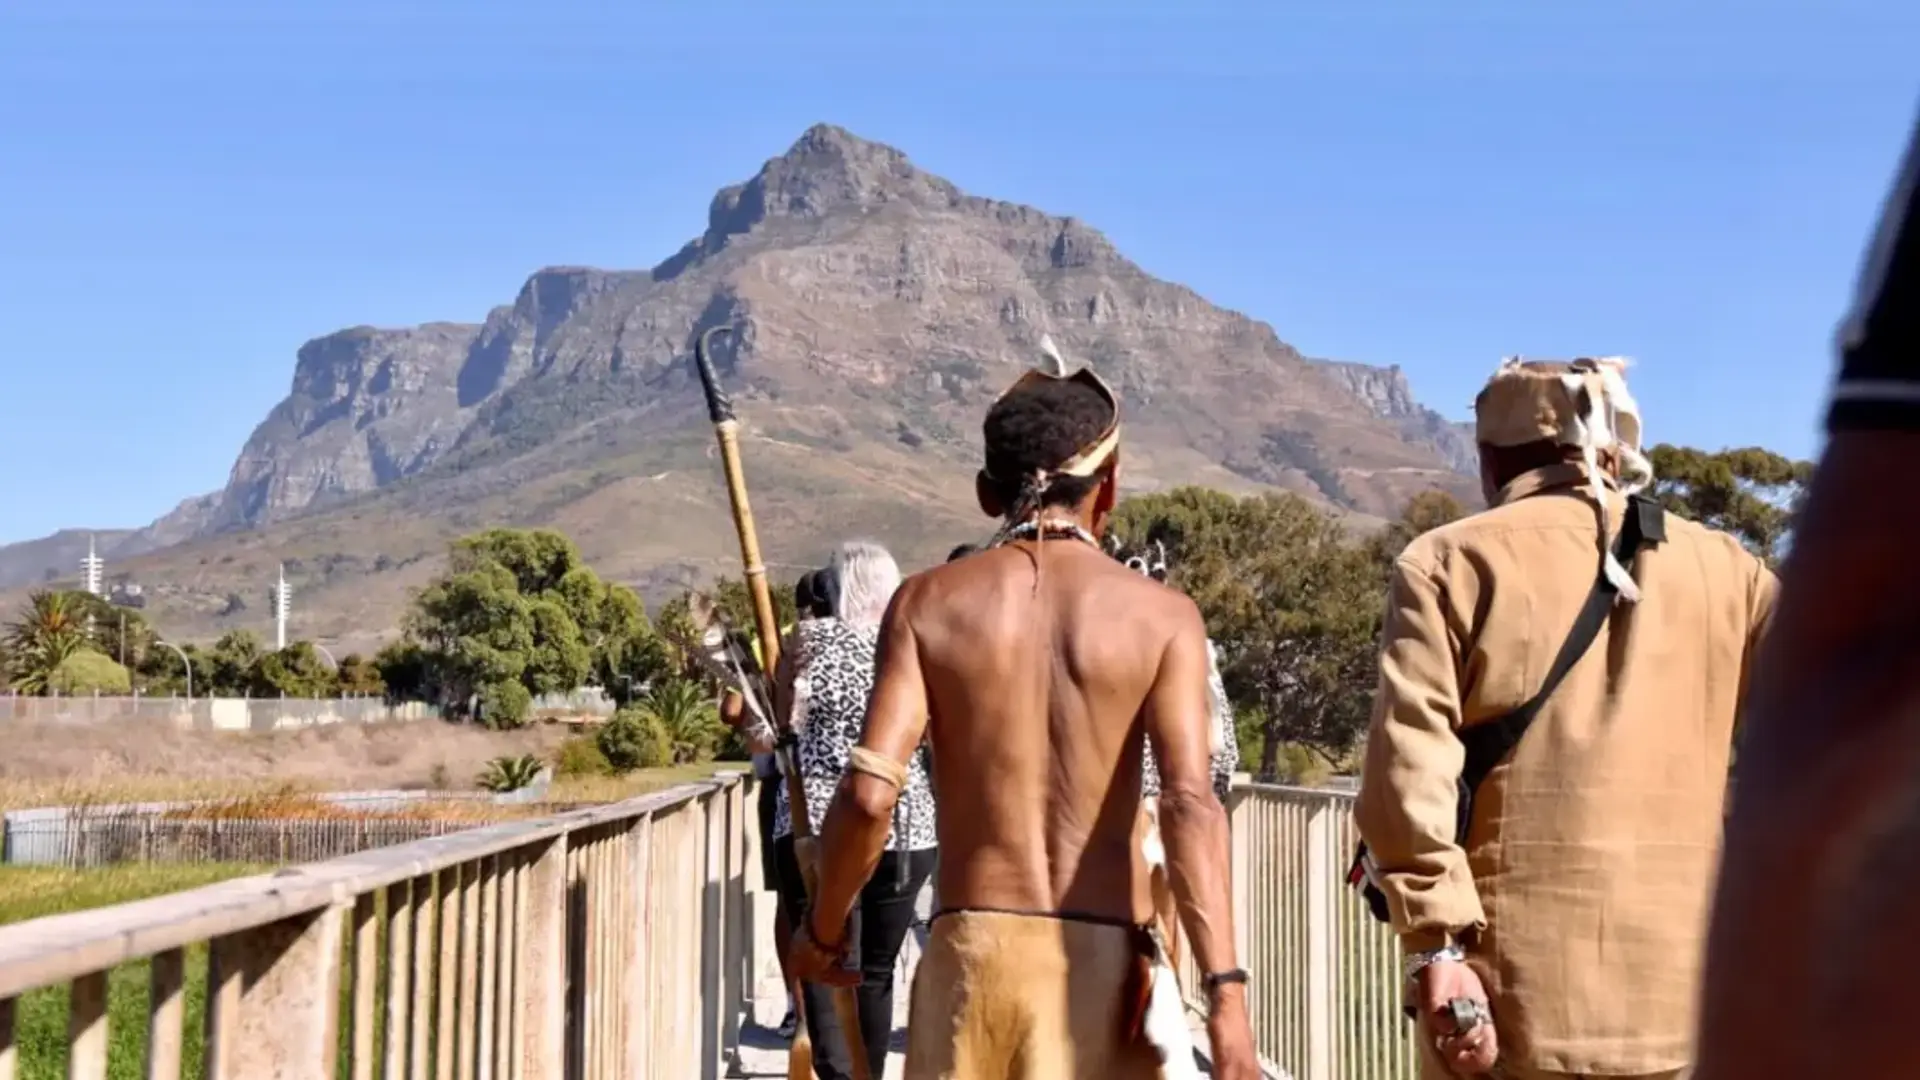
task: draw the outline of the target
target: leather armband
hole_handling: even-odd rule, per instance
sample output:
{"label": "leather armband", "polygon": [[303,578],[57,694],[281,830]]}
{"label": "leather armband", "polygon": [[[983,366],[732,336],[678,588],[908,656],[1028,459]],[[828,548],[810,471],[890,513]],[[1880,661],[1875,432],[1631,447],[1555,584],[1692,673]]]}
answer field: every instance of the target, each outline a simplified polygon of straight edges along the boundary
{"label": "leather armband", "polygon": [[908,775],[907,767],[867,748],[856,746],[851,749],[849,764],[850,771],[866,774],[887,783],[898,791],[905,786]]}

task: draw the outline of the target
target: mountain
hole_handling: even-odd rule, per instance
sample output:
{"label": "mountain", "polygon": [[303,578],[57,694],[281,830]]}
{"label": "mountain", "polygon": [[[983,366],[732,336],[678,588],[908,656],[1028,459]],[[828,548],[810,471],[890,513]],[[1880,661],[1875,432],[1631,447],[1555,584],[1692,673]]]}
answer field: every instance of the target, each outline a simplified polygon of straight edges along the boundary
{"label": "mountain", "polygon": [[795,568],[816,563],[835,540],[857,532],[883,537],[907,563],[924,563],[988,528],[970,501],[980,419],[991,398],[1031,361],[1044,334],[1071,360],[1091,363],[1116,386],[1126,405],[1125,484],[1134,491],[1192,482],[1241,491],[1288,489],[1362,515],[1390,515],[1415,492],[1436,485],[1473,498],[1456,428],[1416,403],[1398,370],[1308,360],[1263,324],[1146,273],[1080,220],[971,195],[913,165],[901,151],[822,124],[710,204],[706,231],[650,271],[544,268],[481,323],[436,323],[405,329],[354,327],[311,341],[297,352],[291,390],[242,447],[224,490],[195,499],[143,531],[122,570],[143,583],[155,614],[199,633],[264,621],[264,589],[283,559],[296,589],[297,632],[334,640],[370,638],[392,627],[407,588],[429,578],[449,538],[488,524],[548,524],[568,530],[598,567],[653,592],[738,565],[711,437],[686,356],[699,330],[725,322],[739,327],[715,355],[742,417],[746,466],[769,559]]}
{"label": "mountain", "polygon": [[1412,443],[1430,448],[1452,469],[1464,475],[1477,475],[1480,466],[1473,423],[1448,420],[1438,412],[1421,404],[1414,398],[1410,384],[1397,364],[1383,368],[1363,364],[1323,360],[1314,362],[1341,385],[1368,405],[1375,416],[1391,421],[1403,437]]}

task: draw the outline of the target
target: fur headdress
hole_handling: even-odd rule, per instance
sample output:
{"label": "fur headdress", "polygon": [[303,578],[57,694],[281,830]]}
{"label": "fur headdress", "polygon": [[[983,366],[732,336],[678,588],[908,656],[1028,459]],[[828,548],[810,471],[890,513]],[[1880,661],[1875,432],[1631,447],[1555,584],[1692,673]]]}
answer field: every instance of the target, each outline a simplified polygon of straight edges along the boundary
{"label": "fur headdress", "polygon": [[1639,590],[1609,548],[1610,520],[1598,458],[1602,451],[1610,451],[1617,461],[1621,491],[1630,495],[1643,490],[1653,479],[1651,465],[1641,449],[1642,425],[1639,407],[1628,390],[1624,375],[1629,362],[1625,357],[1580,358],[1569,362],[1527,361],[1514,357],[1506,358],[1475,400],[1476,440],[1486,446],[1507,447],[1543,441],[1579,448],[1600,520],[1600,541],[1604,555],[1604,570],[1624,601],[1637,603]]}

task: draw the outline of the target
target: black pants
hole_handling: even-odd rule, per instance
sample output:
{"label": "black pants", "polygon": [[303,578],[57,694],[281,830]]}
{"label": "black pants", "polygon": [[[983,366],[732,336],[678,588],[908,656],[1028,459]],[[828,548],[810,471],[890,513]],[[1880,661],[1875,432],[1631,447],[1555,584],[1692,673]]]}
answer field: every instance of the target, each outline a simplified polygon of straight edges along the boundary
{"label": "black pants", "polygon": [[761,841],[760,854],[765,889],[774,892],[778,903],[785,904],[785,892],[779,882],[779,872],[774,835],[779,787],[783,782],[782,777],[757,778],[757,815]]}
{"label": "black pants", "polygon": [[[930,848],[905,854],[891,848],[882,855],[854,910],[849,934],[863,977],[855,992],[861,1031],[873,1079],[882,1077],[891,1040],[894,1003],[894,966],[915,917],[915,900],[934,868],[937,849]],[[831,988],[807,983],[803,987],[807,1026],[812,1040],[815,1075],[820,1080],[847,1080],[852,1076],[851,1058],[833,1008]],[[797,933],[808,910],[792,836],[780,838],[777,847],[780,880]]]}

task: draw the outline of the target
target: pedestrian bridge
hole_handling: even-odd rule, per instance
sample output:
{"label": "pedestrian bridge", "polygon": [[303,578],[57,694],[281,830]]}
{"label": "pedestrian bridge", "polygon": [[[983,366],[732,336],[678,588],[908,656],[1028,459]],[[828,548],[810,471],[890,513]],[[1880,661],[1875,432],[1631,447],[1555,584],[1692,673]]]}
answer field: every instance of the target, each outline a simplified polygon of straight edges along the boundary
{"label": "pedestrian bridge", "polygon": [[[542,1078],[700,1080],[761,1073],[769,1042],[753,1016],[779,1015],[784,1001],[771,942],[772,898],[761,886],[749,776],[728,774],[616,804],[452,834],[143,901],[0,927],[0,1080],[61,1076],[85,1080],[116,1077],[339,1080],[538,1080]],[[1398,1011],[1398,967],[1392,935],[1369,919],[1341,879],[1354,840],[1350,794],[1242,783],[1230,797],[1235,919],[1250,985],[1256,1043],[1275,1074],[1302,1080],[1412,1080],[1416,1053]],[[18,1007],[21,996],[43,987],[68,987],[65,1031]]]}

